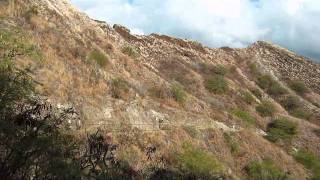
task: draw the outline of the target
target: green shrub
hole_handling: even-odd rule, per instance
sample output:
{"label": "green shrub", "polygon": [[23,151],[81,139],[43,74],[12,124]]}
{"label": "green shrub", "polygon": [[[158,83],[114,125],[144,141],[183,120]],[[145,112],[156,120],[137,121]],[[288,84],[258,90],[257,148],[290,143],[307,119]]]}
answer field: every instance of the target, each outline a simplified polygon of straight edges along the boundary
{"label": "green shrub", "polygon": [[219,75],[224,76],[228,73],[228,69],[224,66],[222,65],[218,65],[214,67],[214,73]]}
{"label": "green shrub", "polygon": [[298,118],[309,120],[312,116],[312,113],[303,109],[302,104],[302,103],[298,97],[296,96],[288,96],[280,102],[285,109],[292,115]]}
{"label": "green shrub", "polygon": [[256,110],[262,117],[273,116],[276,111],[276,109],[272,102],[268,101],[263,101],[261,104],[256,107]]}
{"label": "green shrub", "polygon": [[312,117],[313,116],[312,113],[309,112],[301,108],[297,108],[299,109],[295,109],[290,112],[293,116],[301,119],[310,120]]}
{"label": "green shrub", "polygon": [[171,87],[171,92],[172,96],[174,99],[176,101],[180,103],[184,103],[186,101],[187,97],[187,95],[183,88],[182,86],[181,88],[181,86],[177,84],[173,84]]}
{"label": "green shrub", "polygon": [[272,96],[278,97],[279,96],[283,95],[287,93],[287,90],[281,85],[277,82],[275,81],[273,81],[273,84],[267,89],[267,93],[271,95]]}
{"label": "green shrub", "polygon": [[250,92],[246,91],[240,91],[241,96],[244,101],[248,104],[253,104],[251,103],[255,102],[255,99]]}
{"label": "green shrub", "polygon": [[256,64],[252,62],[248,65],[249,68],[251,73],[256,76],[257,75],[261,74],[260,73],[258,70],[258,68]]}
{"label": "green shrub", "polygon": [[227,91],[228,89],[228,84],[224,77],[220,75],[216,75],[212,77],[207,80],[205,88],[206,87],[210,92],[219,93],[223,93]]}
{"label": "green shrub", "polygon": [[234,140],[231,133],[224,133],[224,138],[226,142],[230,148],[231,153],[235,155],[239,153],[240,149],[240,147],[238,143]]}
{"label": "green shrub", "polygon": [[298,133],[297,130],[297,125],[294,123],[285,118],[280,118],[275,120],[269,124],[267,130],[267,134],[266,138],[272,142],[276,142],[280,140],[285,141],[283,142],[291,141],[292,138]]}
{"label": "green shrub", "polygon": [[290,88],[295,91],[300,95],[302,95],[308,92],[308,89],[304,83],[305,82],[299,81],[291,81],[289,84]]}
{"label": "green shrub", "polygon": [[223,167],[219,162],[214,155],[190,144],[191,143],[184,143],[182,147],[182,151],[177,154],[176,159],[178,164],[180,168],[184,173],[189,175],[189,177],[194,177],[191,179],[216,179],[222,175],[223,171]]}
{"label": "green shrub", "polygon": [[259,76],[258,76],[257,80],[257,84],[263,89],[267,89],[272,86],[272,85],[274,82],[273,78],[269,75],[261,75]]}
{"label": "green shrub", "polygon": [[97,63],[100,67],[104,67],[109,63],[108,58],[105,54],[98,50],[94,50],[90,52],[88,56],[88,59],[91,61],[93,61]]}
{"label": "green shrub", "polygon": [[257,98],[261,99],[262,97],[262,93],[258,88],[254,88],[250,90]]}
{"label": "green shrub", "polygon": [[276,97],[287,93],[287,90],[279,83],[275,80],[269,75],[260,75],[257,79],[257,84],[269,94]]}
{"label": "green shrub", "polygon": [[319,180],[320,178],[320,159],[318,157],[311,153],[306,151],[300,150],[298,152],[294,154],[295,159],[300,163],[304,165],[305,167],[313,172],[313,177],[310,179],[315,180]]}
{"label": "green shrub", "polygon": [[280,170],[280,168],[275,165],[273,161],[269,160],[265,160],[261,162],[254,161],[252,162],[245,168],[247,173],[248,177],[249,180],[286,180],[290,178],[285,174],[285,173]]}
{"label": "green shrub", "polygon": [[59,114],[55,112],[49,103],[38,99],[33,98],[35,93],[34,82],[30,75],[25,72],[14,67],[10,59],[0,59],[0,141],[6,143],[1,143],[0,148],[1,179],[34,179],[36,174],[38,179],[80,179],[81,174],[79,164],[75,159],[77,159],[76,155],[78,144],[72,136],[67,134],[62,128],[62,124],[66,118],[68,114],[64,113]]}
{"label": "green shrub", "polygon": [[256,124],[255,123],[255,118],[254,118],[247,112],[237,108],[231,111],[231,113],[235,116],[240,119],[245,123],[248,125]]}
{"label": "green shrub", "polygon": [[42,54],[39,46],[30,41],[28,36],[25,34],[19,29],[14,29],[6,30],[0,29],[0,52],[3,53],[3,58],[13,58],[18,55],[21,56],[27,56],[35,60],[43,60],[43,54]]}
{"label": "green shrub", "polygon": [[125,45],[127,46],[123,46],[121,50],[122,52],[123,53],[133,58],[135,58],[139,55],[138,54],[137,50],[133,47],[129,45]]}
{"label": "green shrub", "polygon": [[281,101],[282,106],[288,111],[291,111],[297,109],[301,107],[301,103],[298,97],[296,96],[289,96],[287,97]]}
{"label": "green shrub", "polygon": [[183,126],[183,129],[188,133],[190,137],[194,138],[198,138],[199,137],[199,133],[200,133],[195,127],[190,125],[185,125],[187,126]]}
{"label": "green shrub", "polygon": [[126,81],[121,78],[115,78],[111,80],[111,96],[115,98],[126,98],[126,95],[129,93],[130,87],[127,81]]}

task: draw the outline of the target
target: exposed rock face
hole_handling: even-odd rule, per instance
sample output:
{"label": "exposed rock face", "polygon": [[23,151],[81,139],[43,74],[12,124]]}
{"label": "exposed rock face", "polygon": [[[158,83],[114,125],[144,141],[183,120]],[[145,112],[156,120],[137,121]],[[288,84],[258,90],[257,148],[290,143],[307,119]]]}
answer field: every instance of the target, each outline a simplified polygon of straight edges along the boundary
{"label": "exposed rock face", "polygon": [[298,55],[285,49],[275,45],[265,42],[260,41],[253,44],[252,46],[248,47],[248,51],[254,55],[260,62],[266,66],[269,70],[279,74],[279,77],[283,79],[298,80],[303,81],[317,93],[320,94],[320,64],[315,63],[308,59],[304,57]]}
{"label": "exposed rock face", "polygon": [[[247,48],[235,49],[227,47],[219,48],[208,48],[196,42],[155,34],[144,36],[132,35],[128,29],[119,25],[110,26],[104,22],[91,19],[71,6],[67,0],[12,0],[1,4],[0,15],[3,19],[0,23],[0,30],[12,30],[22,29],[25,33],[44,54],[45,59],[42,63],[26,57],[16,57],[15,62],[19,67],[32,69],[32,75],[41,85],[37,89],[51,100],[53,104],[59,104],[60,109],[70,108],[79,113],[80,119],[75,118],[70,124],[81,127],[79,131],[83,133],[83,129],[89,131],[104,127],[112,133],[122,130],[123,126],[129,126],[142,132],[146,132],[145,136],[149,138],[160,137],[155,144],[162,144],[165,150],[170,145],[190,141],[200,144],[217,155],[221,161],[229,165],[235,176],[243,177],[243,168],[251,161],[271,158],[284,170],[293,174],[296,179],[305,179],[308,175],[305,169],[295,161],[284,145],[276,145],[263,138],[267,131],[267,125],[275,118],[271,117],[261,117],[254,108],[265,100],[271,101],[277,109],[276,117],[284,116],[298,124],[299,134],[292,141],[293,147],[307,149],[320,156],[320,138],[312,131],[319,129],[320,119],[315,113],[319,113],[320,87],[320,65],[275,45],[265,42],[257,42]],[[307,108],[314,112],[315,116],[310,122],[292,116],[281,105],[278,100],[259,87],[247,66],[252,62],[256,63],[260,71],[271,75],[292,95],[297,96]],[[220,94],[208,90],[207,83],[212,76],[225,74],[223,68],[216,70],[217,67],[223,67],[229,71],[224,78],[229,87]],[[228,146],[224,140],[224,133],[235,133],[235,138],[241,146],[241,156],[235,157],[231,154]],[[299,95],[287,86],[288,80],[302,80],[310,90],[306,95]],[[240,109],[251,115],[254,122],[248,125],[244,120],[234,115],[235,110]],[[243,99],[242,91],[250,92],[254,100],[248,104]],[[200,132],[201,136],[193,139],[187,132],[190,127]],[[253,90],[261,91],[261,97],[254,95]]]}

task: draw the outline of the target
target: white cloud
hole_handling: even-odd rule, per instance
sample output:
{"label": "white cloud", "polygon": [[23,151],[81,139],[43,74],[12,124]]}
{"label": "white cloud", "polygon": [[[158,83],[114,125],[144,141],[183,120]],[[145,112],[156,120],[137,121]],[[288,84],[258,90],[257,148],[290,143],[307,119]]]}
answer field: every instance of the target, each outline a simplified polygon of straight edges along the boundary
{"label": "white cloud", "polygon": [[111,24],[115,23],[124,25],[131,29],[133,33],[140,34],[159,33],[197,40],[211,47],[229,46],[236,47],[243,47],[258,40],[265,40],[272,41],[304,55],[314,57],[320,59],[320,23],[318,23],[320,16],[320,0],[187,0],[86,0],[70,0],[76,5],[94,18],[106,21]]}

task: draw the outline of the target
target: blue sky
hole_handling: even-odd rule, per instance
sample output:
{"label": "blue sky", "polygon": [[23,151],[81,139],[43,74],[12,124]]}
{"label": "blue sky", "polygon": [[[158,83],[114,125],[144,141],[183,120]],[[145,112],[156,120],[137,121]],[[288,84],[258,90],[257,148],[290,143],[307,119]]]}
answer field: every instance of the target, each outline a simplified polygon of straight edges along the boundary
{"label": "blue sky", "polygon": [[258,40],[264,40],[273,42],[281,45],[302,55],[310,57],[314,59],[320,60],[320,0],[70,0],[74,5],[84,11],[91,17],[96,19],[103,20],[110,24],[121,24],[129,28],[133,33],[140,34],[160,33],[199,41],[210,47],[219,47],[223,46],[238,47],[244,47]]}

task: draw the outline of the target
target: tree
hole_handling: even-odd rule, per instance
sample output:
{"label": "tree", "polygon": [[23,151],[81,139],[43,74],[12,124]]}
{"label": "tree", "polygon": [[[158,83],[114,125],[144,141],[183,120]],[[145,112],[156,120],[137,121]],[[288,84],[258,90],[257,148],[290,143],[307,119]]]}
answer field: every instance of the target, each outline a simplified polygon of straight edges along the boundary
{"label": "tree", "polygon": [[78,178],[81,174],[78,167],[79,166],[74,159],[78,149],[78,145],[72,136],[63,131],[59,128],[63,123],[65,119],[65,114],[55,114],[51,105],[33,98],[32,95],[34,91],[32,79],[24,72],[16,69],[9,63],[2,61],[0,69],[0,152],[0,177],[7,179],[30,179],[31,177],[35,179],[57,179]]}

